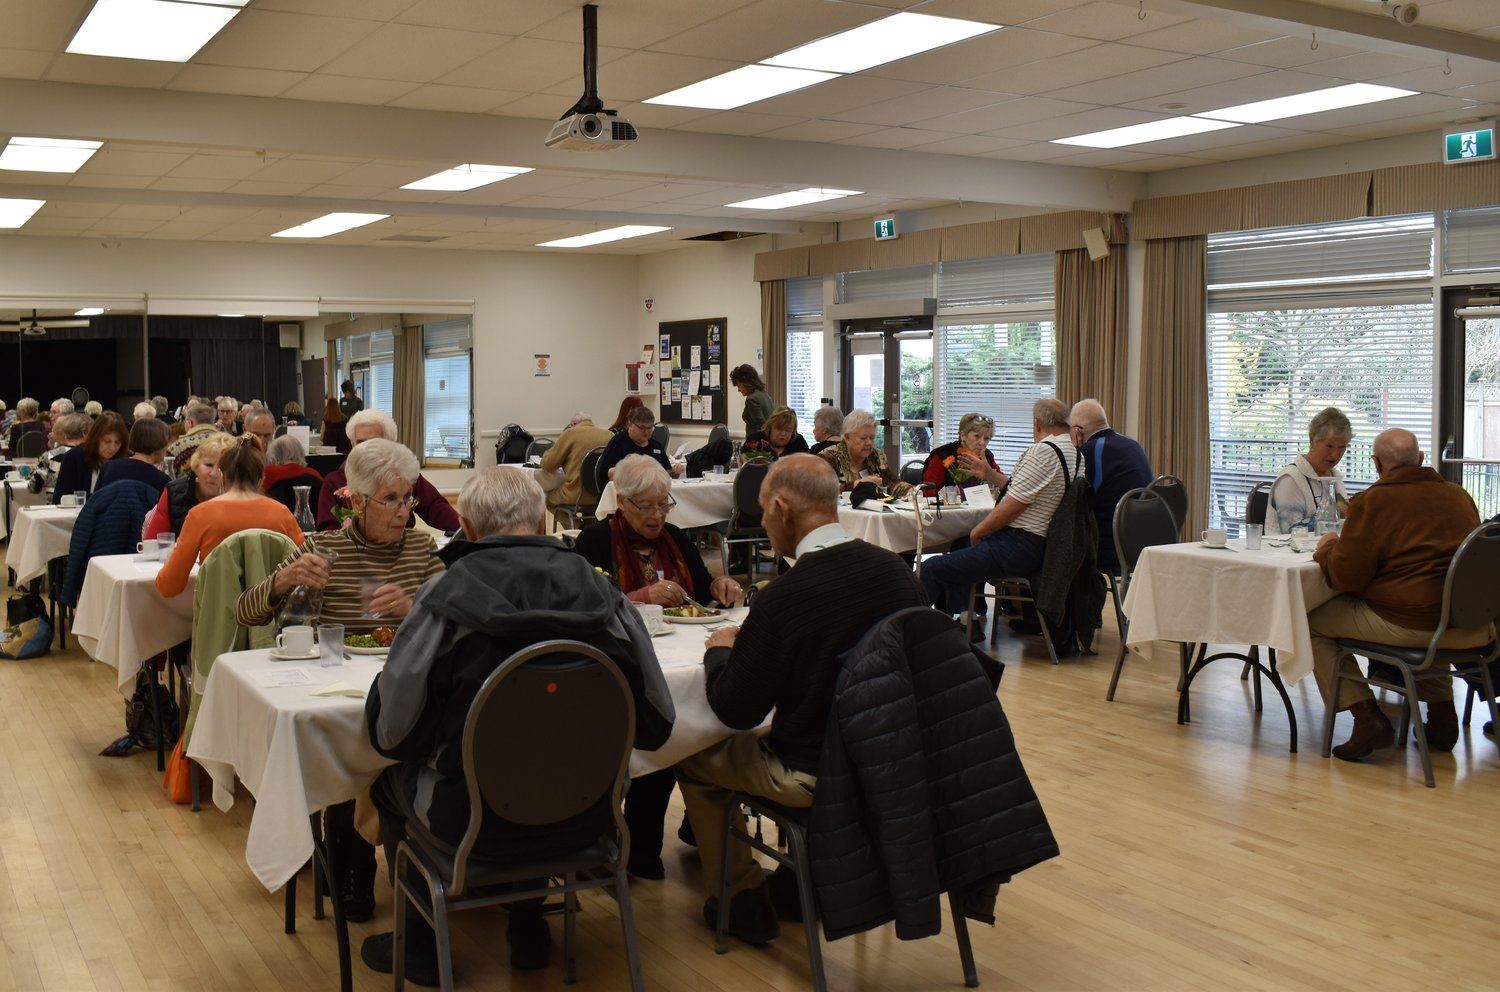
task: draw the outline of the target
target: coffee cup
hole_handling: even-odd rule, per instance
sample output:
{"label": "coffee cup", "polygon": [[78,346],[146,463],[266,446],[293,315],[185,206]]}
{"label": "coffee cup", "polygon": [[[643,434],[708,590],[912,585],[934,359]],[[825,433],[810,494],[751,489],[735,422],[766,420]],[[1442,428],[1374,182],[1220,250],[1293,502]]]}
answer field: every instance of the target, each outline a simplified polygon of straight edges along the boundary
{"label": "coffee cup", "polygon": [[302,655],[309,654],[312,650],[314,642],[314,629],[310,626],[300,625],[286,627],[276,638],[277,649],[284,653]]}
{"label": "coffee cup", "polygon": [[157,540],[153,538],[138,542],[137,547],[137,553],[141,554],[146,560],[158,560],[159,556],[159,546]]}
{"label": "coffee cup", "polygon": [[1222,548],[1226,546],[1227,542],[1227,529],[1221,527],[1219,528],[1210,528],[1203,531],[1201,537],[1202,543],[1213,548]]}
{"label": "coffee cup", "polygon": [[653,636],[657,634],[664,624],[663,607],[655,604],[637,604],[637,609],[641,616],[642,621],[648,633]]}
{"label": "coffee cup", "polygon": [[77,505],[77,497],[71,494],[60,496],[59,505],[64,508],[75,508]]}

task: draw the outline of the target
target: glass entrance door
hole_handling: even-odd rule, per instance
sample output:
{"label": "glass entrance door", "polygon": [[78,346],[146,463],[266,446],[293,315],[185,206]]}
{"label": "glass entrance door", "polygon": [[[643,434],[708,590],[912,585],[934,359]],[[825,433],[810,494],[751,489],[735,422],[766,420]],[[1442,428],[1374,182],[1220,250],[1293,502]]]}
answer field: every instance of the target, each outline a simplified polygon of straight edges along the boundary
{"label": "glass entrance door", "polygon": [[1447,478],[1464,486],[1476,503],[1482,520],[1500,514],[1500,299],[1465,290],[1445,296],[1446,326],[1444,337],[1444,440],[1440,469]]}
{"label": "glass entrance door", "polygon": [[932,447],[934,390],[933,335],[929,318],[907,318],[889,321],[846,321],[843,331],[842,402],[846,412],[858,409],[869,410],[877,420],[876,445],[884,452],[888,465],[897,473],[905,462],[923,460]]}

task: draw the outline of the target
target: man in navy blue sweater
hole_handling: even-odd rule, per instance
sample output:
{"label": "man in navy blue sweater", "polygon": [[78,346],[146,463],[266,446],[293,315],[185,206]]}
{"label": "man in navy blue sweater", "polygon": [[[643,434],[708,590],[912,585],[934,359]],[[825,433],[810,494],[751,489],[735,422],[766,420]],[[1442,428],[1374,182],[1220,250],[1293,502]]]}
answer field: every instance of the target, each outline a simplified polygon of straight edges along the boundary
{"label": "man in navy blue sweater", "polygon": [[1114,542],[1113,521],[1116,506],[1125,493],[1148,485],[1154,478],[1148,456],[1138,442],[1115,431],[1109,425],[1105,411],[1097,399],[1080,400],[1071,410],[1069,421],[1074,442],[1084,456],[1086,475],[1092,491],[1092,503],[1098,526],[1098,563],[1100,568],[1117,573],[1120,567]]}

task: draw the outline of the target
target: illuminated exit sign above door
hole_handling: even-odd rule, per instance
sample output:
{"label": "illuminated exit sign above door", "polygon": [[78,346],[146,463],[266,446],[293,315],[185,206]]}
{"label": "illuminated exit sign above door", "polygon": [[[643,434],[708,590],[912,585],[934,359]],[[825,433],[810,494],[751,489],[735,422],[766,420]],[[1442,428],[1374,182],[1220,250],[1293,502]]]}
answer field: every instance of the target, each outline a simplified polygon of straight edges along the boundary
{"label": "illuminated exit sign above door", "polygon": [[1452,132],[1445,134],[1443,160],[1447,164],[1459,164],[1474,161],[1491,160],[1496,158],[1495,137],[1495,128],[1492,123],[1481,126],[1476,125],[1466,130]]}
{"label": "illuminated exit sign above door", "polygon": [[879,218],[874,219],[874,240],[892,240],[898,238],[899,234],[895,216]]}

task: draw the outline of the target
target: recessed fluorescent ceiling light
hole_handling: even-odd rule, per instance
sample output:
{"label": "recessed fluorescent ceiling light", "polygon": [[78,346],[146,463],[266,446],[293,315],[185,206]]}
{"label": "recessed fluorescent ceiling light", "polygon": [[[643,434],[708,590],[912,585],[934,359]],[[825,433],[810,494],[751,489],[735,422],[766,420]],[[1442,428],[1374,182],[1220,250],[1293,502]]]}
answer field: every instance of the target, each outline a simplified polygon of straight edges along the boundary
{"label": "recessed fluorescent ceiling light", "polygon": [[66,48],[67,53],[186,63],[235,16],[248,0],[189,0],[185,2],[161,0],[98,0]]}
{"label": "recessed fluorescent ceiling light", "polygon": [[303,238],[321,238],[370,224],[388,218],[388,214],[338,212],[327,214],[304,223],[275,233],[272,237]]}
{"label": "recessed fluorescent ceiling light", "polygon": [[1053,143],[1108,149],[1230,128],[1238,126],[1234,123],[1190,117],[1175,117],[1162,120],[1059,139],[1051,139]]}
{"label": "recessed fluorescent ceiling light", "polygon": [[861,195],[861,191],[820,188],[805,188],[805,189],[751,199],[725,205],[732,208],[773,210],[793,207],[856,195]]}
{"label": "recessed fluorescent ceiling light", "polygon": [[97,307],[87,307],[75,311],[75,316],[83,317],[101,315],[107,311],[107,308]]}
{"label": "recessed fluorescent ceiling light", "polygon": [[437,191],[465,191],[534,171],[530,168],[473,164],[465,164],[435,174],[402,186],[401,189]]}
{"label": "recessed fluorescent ceiling light", "polygon": [[222,318],[242,318],[246,316],[246,314],[240,313],[224,313],[216,315]]}
{"label": "recessed fluorescent ceiling light", "polygon": [[671,230],[669,227],[638,225],[627,225],[537,244],[537,247],[579,248]]}
{"label": "recessed fluorescent ceiling light", "polygon": [[18,228],[24,225],[46,202],[46,200],[10,198],[0,198],[0,228]]}
{"label": "recessed fluorescent ceiling light", "polygon": [[852,73],[1002,29],[1000,25],[915,13],[903,12],[802,45],[763,61],[768,65],[846,73]]}
{"label": "recessed fluorescent ceiling light", "polygon": [[85,163],[103,143],[96,141],[26,137],[12,137],[0,155],[0,168],[5,170],[56,173],[73,173]]}
{"label": "recessed fluorescent ceiling light", "polygon": [[719,110],[732,109],[810,86],[835,77],[833,73],[755,64],[743,67],[646,100],[645,103]]}
{"label": "recessed fluorescent ceiling light", "polygon": [[1248,124],[1259,123],[1375,103],[1415,95],[1415,91],[1370,83],[1350,84],[1216,110],[1202,112],[1199,116]]}

